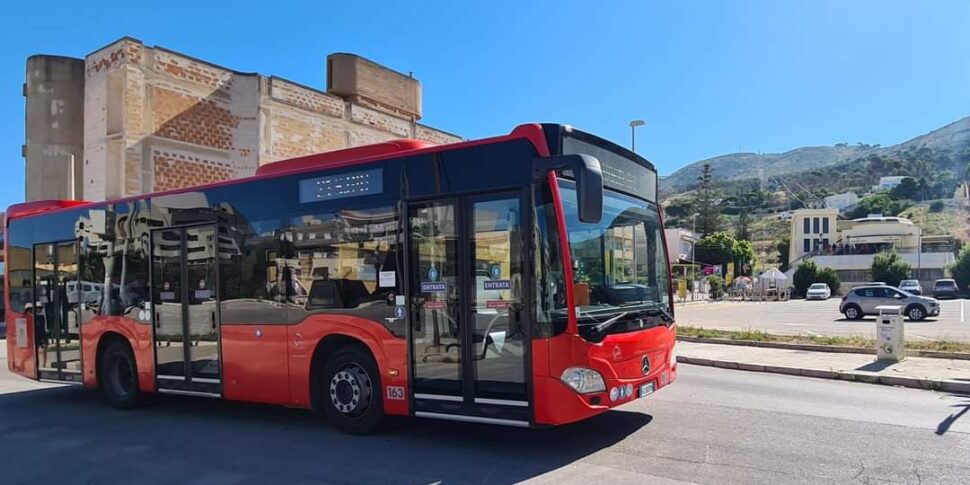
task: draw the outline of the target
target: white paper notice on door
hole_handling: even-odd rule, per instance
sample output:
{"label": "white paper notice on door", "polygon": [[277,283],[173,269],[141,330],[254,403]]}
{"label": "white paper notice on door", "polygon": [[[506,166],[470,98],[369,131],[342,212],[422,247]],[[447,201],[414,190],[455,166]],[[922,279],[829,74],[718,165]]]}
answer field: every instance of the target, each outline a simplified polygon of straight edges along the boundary
{"label": "white paper notice on door", "polygon": [[396,271],[381,271],[379,274],[379,287],[396,287]]}
{"label": "white paper notice on door", "polygon": [[19,348],[24,348],[28,347],[27,338],[27,322],[26,318],[16,318],[15,323],[16,346]]}

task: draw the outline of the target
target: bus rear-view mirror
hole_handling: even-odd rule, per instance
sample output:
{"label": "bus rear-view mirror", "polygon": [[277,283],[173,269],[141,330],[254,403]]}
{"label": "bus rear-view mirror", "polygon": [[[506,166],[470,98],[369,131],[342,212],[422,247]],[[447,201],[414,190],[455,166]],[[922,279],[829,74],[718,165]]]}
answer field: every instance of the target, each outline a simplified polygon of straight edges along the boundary
{"label": "bus rear-view mirror", "polygon": [[570,172],[575,179],[577,187],[577,200],[579,220],[584,223],[597,223],[602,219],[603,201],[603,181],[600,163],[596,157],[584,154],[573,154],[553,157],[540,158],[534,161],[534,179],[539,180],[544,180],[550,170],[565,170]]}

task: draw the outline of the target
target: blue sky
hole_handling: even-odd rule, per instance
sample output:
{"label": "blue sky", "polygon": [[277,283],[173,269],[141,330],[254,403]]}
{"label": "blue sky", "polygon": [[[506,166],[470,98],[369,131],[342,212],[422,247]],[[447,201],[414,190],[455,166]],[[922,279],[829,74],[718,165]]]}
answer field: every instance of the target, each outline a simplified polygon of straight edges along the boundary
{"label": "blue sky", "polygon": [[500,134],[525,121],[554,121],[572,124],[627,145],[630,119],[644,118],[648,125],[638,130],[638,150],[656,163],[663,175],[696,160],[739,150],[773,152],[801,146],[852,142],[894,144],[970,114],[970,1],[833,1],[712,1],[489,2],[245,2],[208,5],[203,2],[124,2],[120,8],[107,2],[16,2],[5,6],[0,25],[0,117],[0,207],[23,199],[23,83],[26,57],[39,53],[81,57],[125,34],[239,70],[273,74],[323,89],[326,54],[337,51],[354,52],[421,79],[424,90],[424,122],[469,138]]}

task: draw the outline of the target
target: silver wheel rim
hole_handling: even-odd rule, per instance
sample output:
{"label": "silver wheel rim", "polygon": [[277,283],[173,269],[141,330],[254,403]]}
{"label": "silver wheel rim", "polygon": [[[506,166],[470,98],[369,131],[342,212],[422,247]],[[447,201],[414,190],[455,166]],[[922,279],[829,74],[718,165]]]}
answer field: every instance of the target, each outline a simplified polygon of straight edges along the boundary
{"label": "silver wheel rim", "polygon": [[918,320],[918,319],[922,318],[922,310],[918,308],[913,308],[910,312],[910,318],[914,320]]}
{"label": "silver wheel rim", "polygon": [[335,409],[342,414],[349,417],[360,417],[370,406],[373,393],[371,381],[366,371],[359,365],[355,363],[349,363],[342,366],[333,376],[330,382],[329,391],[331,402]]}
{"label": "silver wheel rim", "polygon": [[848,318],[852,319],[856,318],[856,311],[854,308],[850,308],[846,310],[846,314]]}

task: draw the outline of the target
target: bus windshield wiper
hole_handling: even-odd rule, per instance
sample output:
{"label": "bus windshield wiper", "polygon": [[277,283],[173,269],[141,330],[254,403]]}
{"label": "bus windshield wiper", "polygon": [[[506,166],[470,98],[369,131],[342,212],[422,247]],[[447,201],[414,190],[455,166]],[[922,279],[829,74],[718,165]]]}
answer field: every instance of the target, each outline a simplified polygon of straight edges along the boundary
{"label": "bus windshield wiper", "polygon": [[658,313],[667,323],[673,323],[674,319],[673,315],[660,303],[658,302],[647,300],[637,301],[624,303],[618,306],[625,308],[641,305],[651,305],[640,310],[640,312],[651,312],[648,314],[653,314]]}
{"label": "bus windshield wiper", "polygon": [[623,319],[623,318],[632,312],[622,312],[608,320],[594,326],[594,330],[598,333],[603,333],[616,323]]}

